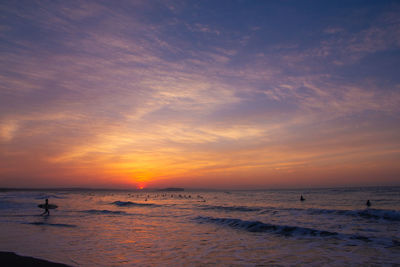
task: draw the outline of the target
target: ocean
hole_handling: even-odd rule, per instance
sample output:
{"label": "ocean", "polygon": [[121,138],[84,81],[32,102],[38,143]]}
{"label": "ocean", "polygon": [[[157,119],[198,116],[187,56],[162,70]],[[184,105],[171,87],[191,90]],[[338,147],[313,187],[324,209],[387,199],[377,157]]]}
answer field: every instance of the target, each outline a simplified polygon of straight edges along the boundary
{"label": "ocean", "polygon": [[[109,191],[0,191],[0,250],[67,264],[73,266],[267,266],[290,266],[294,265],[317,266],[400,266],[400,187],[371,187],[367,188],[347,188],[247,191],[185,191],[181,192]],[[50,216],[39,216],[44,211],[36,206],[43,203],[47,197],[51,204],[59,205],[57,209],[50,210]],[[365,202],[369,199],[372,205],[368,208]],[[306,201],[299,201],[302,194]]]}

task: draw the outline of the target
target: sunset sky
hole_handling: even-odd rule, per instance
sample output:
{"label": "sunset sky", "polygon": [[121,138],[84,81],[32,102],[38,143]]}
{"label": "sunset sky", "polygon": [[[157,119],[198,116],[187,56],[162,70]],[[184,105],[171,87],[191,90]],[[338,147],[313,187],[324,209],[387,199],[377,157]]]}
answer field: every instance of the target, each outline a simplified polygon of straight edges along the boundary
{"label": "sunset sky", "polygon": [[150,1],[29,1],[0,1],[0,187],[111,187],[115,188],[164,187],[248,189],[286,187],[400,185],[400,1]]}

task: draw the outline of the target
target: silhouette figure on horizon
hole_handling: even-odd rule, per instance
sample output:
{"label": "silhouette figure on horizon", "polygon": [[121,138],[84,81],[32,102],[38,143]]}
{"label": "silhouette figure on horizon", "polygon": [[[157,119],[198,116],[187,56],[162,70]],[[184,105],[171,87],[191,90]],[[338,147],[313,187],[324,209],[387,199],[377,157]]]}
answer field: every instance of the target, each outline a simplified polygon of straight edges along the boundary
{"label": "silhouette figure on horizon", "polygon": [[48,207],[49,203],[48,205],[48,199],[46,199],[45,202],[45,211],[40,215],[50,215],[50,213]]}
{"label": "silhouette figure on horizon", "polygon": [[368,208],[369,206],[370,208],[371,204],[370,200],[367,200],[366,205]]}
{"label": "silhouette figure on horizon", "polygon": [[305,199],[301,194],[300,201],[304,201]]}

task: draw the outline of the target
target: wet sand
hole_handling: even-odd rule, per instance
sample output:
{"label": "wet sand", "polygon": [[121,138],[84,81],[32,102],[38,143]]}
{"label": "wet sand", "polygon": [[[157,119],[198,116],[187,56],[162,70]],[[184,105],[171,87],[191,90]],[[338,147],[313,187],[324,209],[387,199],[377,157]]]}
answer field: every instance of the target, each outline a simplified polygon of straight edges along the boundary
{"label": "wet sand", "polygon": [[49,267],[69,267],[71,266],[59,263],[50,262],[45,260],[38,259],[31,257],[21,256],[16,254],[12,252],[0,252],[0,261],[2,266],[24,267],[27,266]]}

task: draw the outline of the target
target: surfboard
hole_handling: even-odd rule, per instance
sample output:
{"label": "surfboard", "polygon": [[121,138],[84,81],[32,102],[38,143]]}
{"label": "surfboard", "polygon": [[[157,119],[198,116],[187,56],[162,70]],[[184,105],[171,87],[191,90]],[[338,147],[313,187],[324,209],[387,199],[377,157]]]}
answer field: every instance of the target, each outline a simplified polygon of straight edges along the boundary
{"label": "surfboard", "polygon": [[[47,209],[55,209],[59,206],[52,204],[48,204],[47,207]],[[44,209],[46,209],[46,204],[39,204],[38,207]]]}

